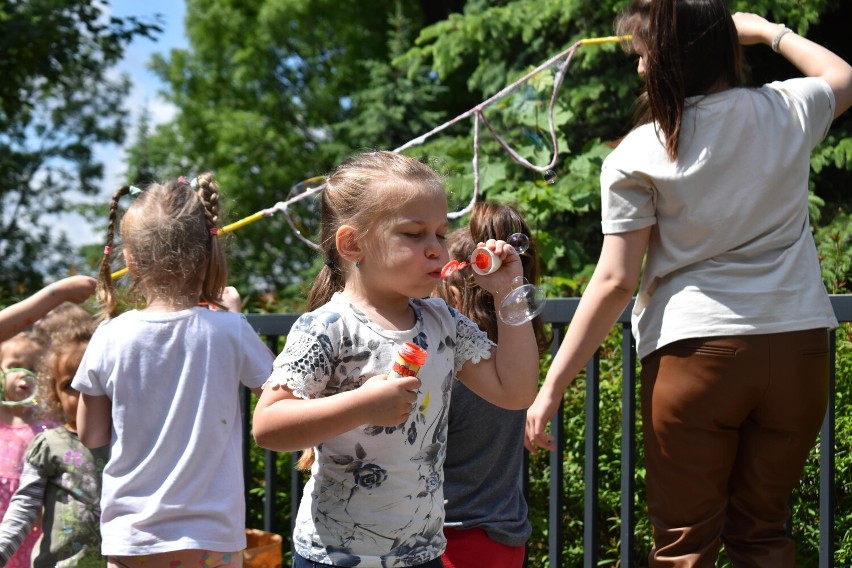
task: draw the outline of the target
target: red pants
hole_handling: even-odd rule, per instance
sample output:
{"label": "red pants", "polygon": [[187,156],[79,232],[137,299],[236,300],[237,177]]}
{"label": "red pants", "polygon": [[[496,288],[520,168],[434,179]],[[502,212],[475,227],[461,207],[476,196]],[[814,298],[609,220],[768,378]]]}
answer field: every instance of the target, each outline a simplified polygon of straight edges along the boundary
{"label": "red pants", "polygon": [[824,417],[828,388],[828,337],[825,329],[787,333],[683,340],[661,348],[642,361],[642,408],[646,466],[648,513],[654,529],[654,547],[649,558],[650,566],[713,567],[722,541],[734,566],[795,568],[795,547],[784,528],[789,517],[788,500],[799,479]]}
{"label": "red pants", "polygon": [[447,547],[442,558],[445,568],[522,568],[525,557],[525,546],[511,547],[495,541],[488,537],[484,530],[476,528],[470,529],[460,529],[444,528],[444,532],[447,539]]}

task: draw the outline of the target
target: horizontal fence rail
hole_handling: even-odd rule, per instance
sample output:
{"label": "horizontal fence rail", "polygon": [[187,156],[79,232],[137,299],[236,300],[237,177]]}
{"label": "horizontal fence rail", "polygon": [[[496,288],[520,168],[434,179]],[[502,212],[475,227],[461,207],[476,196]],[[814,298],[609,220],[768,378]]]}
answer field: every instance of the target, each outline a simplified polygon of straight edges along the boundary
{"label": "horizontal fence rail", "polygon": [[[636,512],[634,503],[637,450],[636,405],[637,357],[630,323],[631,303],[618,319],[622,334],[622,365],[620,499],[620,566],[635,566],[637,562],[635,547]],[[600,560],[599,525],[599,436],[600,430],[599,353],[586,366],[584,497],[584,568],[594,568]],[[834,567],[835,473],[835,429],[836,337],[830,343],[830,401],[820,435],[820,444],[819,549],[819,568]],[[285,543],[290,543],[293,526],[302,492],[303,476],[294,470],[277,472],[275,453],[267,450],[264,454],[263,530],[283,534]],[[549,455],[550,479],[548,513],[548,541],[550,567],[563,567],[563,525],[562,512],[565,506],[565,497],[561,486],[564,475],[565,440],[562,407],[551,422],[551,430],[557,450]],[[248,321],[274,352],[279,352],[281,343],[299,314],[247,314]],[[551,351],[555,354],[579,304],[579,298],[547,299],[542,318],[554,327]],[[291,527],[273,526],[275,495],[284,482],[289,484]],[[250,392],[243,388],[244,447],[247,493],[253,489],[249,484],[249,451],[251,442],[250,409]],[[852,295],[831,295],[830,300],[837,318],[842,323],[852,322]]]}

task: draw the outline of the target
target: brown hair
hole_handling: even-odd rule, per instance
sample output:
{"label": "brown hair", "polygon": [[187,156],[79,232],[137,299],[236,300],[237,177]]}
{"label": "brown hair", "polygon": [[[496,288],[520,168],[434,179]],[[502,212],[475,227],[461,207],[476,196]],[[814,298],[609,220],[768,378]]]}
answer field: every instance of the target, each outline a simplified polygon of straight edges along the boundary
{"label": "brown hair", "polygon": [[96,322],[92,314],[77,304],[66,302],[50,312],[36,325],[36,332],[47,341],[46,353],[39,366],[36,378],[39,391],[39,403],[49,416],[61,416],[62,412],[56,389],[56,379],[62,369],[71,366],[78,367],[84,351],[96,328]]}
{"label": "brown hair", "polygon": [[[203,173],[190,183],[183,178],[163,183],[153,183],[140,192],[121,219],[120,233],[122,246],[130,256],[134,286],[141,290],[148,300],[155,298],[173,299],[196,296],[203,301],[216,303],[221,296],[227,281],[227,265],[220,239],[217,235],[220,220],[219,207],[219,189],[211,173]],[[130,187],[122,186],[113,196],[110,208],[105,252],[99,275],[97,294],[102,306],[102,317],[116,316],[116,296],[111,274],[111,262],[119,199],[130,193]]]}
{"label": "brown hair", "polygon": [[[670,159],[677,160],[680,131],[687,97],[703,95],[740,85],[742,54],[735,25],[724,0],[635,0],[616,20],[616,30],[620,33],[632,33],[634,48],[641,49],[645,58],[645,91],[639,102],[638,123],[654,120],[658,132],[662,132],[666,151]],[[647,113],[642,112],[643,104],[642,97],[647,97]]]}
{"label": "brown hair", "polygon": [[336,232],[342,225],[354,226],[360,239],[366,238],[387,217],[409,199],[424,191],[444,195],[442,179],[431,168],[415,159],[398,153],[386,151],[377,151],[356,155],[341,163],[326,179],[326,186],[321,195],[321,212],[320,245],[326,261],[313,283],[308,300],[308,311],[316,309],[329,301],[334,292],[344,289],[347,269],[336,248]]}
{"label": "brown hair", "polygon": [[94,316],[86,309],[80,305],[72,302],[63,302],[47,314],[35,324],[33,331],[44,338],[47,343],[51,344],[55,342],[69,340],[78,337],[82,337],[87,340],[91,337],[95,325]]}
{"label": "brown hair", "polygon": [[[321,198],[320,229],[320,246],[325,258],[325,263],[315,279],[308,298],[307,310],[312,311],[327,303],[335,292],[343,290],[348,268],[342,261],[336,247],[336,231],[345,224],[355,228],[359,239],[364,239],[394,211],[421,192],[433,192],[437,195],[444,195],[444,187],[441,179],[433,169],[415,159],[398,153],[387,151],[375,151],[352,156],[337,166],[327,178]],[[296,464],[297,469],[305,470],[310,468],[315,458],[313,448],[307,448],[302,453]]]}
{"label": "brown hair", "polygon": [[[541,272],[537,247],[529,227],[519,212],[512,205],[490,202],[476,202],[472,211],[469,226],[455,230],[448,237],[448,246],[451,258],[466,259],[470,257],[479,242],[484,242],[490,239],[505,239],[515,233],[521,233],[529,237],[530,242],[526,251],[520,254],[523,270],[523,275],[530,284],[539,285]],[[469,318],[488,334],[491,341],[498,342],[497,315],[492,295],[477,285],[470,271],[457,271],[450,277],[442,280],[436,293]],[[547,330],[541,317],[537,316],[532,322],[540,356],[550,348],[551,335]],[[452,293],[451,288],[458,290],[458,302]]]}

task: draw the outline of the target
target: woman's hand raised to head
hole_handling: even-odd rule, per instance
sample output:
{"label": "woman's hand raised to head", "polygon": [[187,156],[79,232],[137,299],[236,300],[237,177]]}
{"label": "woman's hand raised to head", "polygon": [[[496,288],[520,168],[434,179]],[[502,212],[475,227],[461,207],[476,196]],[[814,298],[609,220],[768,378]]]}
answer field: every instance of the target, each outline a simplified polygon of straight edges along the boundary
{"label": "woman's hand raised to head", "polygon": [[835,118],[839,116],[852,105],[852,67],[844,60],[831,51],[820,45],[794,33],[787,31],[783,25],[772,23],[757,15],[748,13],[734,13],[733,18],[741,45],[749,45],[762,43],[770,46],[808,77],[817,77],[827,81],[835,97]]}
{"label": "woman's hand raised to head", "polygon": [[772,23],[757,14],[741,12],[736,12],[732,17],[737,30],[739,41],[741,45],[752,45],[762,43],[769,45],[776,34],[782,27],[777,24]]}

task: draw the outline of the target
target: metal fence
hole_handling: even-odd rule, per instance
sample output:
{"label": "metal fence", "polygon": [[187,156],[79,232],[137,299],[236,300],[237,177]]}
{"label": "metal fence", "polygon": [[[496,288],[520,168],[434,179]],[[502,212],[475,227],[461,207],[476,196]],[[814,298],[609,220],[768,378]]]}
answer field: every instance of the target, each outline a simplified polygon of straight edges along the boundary
{"label": "metal fence", "polygon": [[[622,329],[621,449],[620,482],[620,566],[633,566],[637,564],[635,541],[636,512],[634,503],[637,435],[637,357],[630,325],[632,302],[617,320]],[[586,366],[584,497],[584,568],[598,566],[600,546],[599,495],[599,438],[600,428],[599,357],[597,353]],[[834,567],[835,473],[835,426],[836,338],[830,344],[830,402],[820,437],[820,455],[820,486],[819,509],[820,527],[819,568]],[[564,474],[564,455],[563,414],[560,410],[550,424],[558,450],[549,455],[550,479],[548,513],[548,539],[549,565],[556,568],[564,565],[562,556],[564,495],[561,484]],[[273,527],[275,493],[282,483],[289,484],[291,519],[295,519],[304,479],[295,471],[276,471],[274,452],[266,451],[264,470],[264,530],[291,535],[292,527]],[[280,339],[287,335],[298,314],[247,314],[249,322],[275,352],[279,351]],[[548,299],[543,315],[544,320],[553,325],[552,353],[557,352],[566,326],[571,322],[579,302],[579,298]],[[852,295],[832,295],[831,302],[838,320],[844,323],[852,322]],[[245,463],[247,469],[250,434],[249,392],[244,390]]]}

